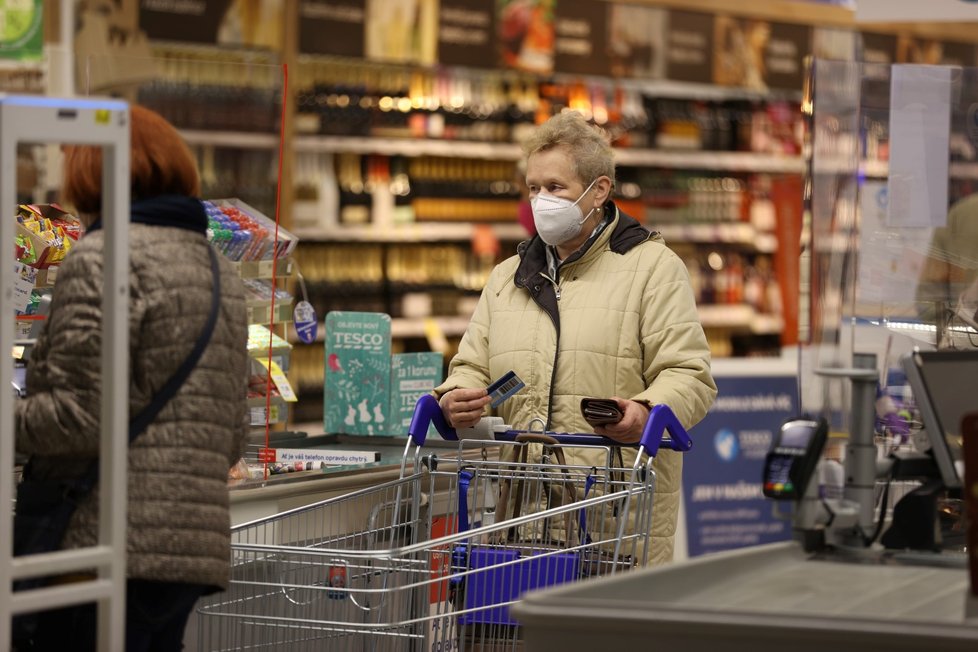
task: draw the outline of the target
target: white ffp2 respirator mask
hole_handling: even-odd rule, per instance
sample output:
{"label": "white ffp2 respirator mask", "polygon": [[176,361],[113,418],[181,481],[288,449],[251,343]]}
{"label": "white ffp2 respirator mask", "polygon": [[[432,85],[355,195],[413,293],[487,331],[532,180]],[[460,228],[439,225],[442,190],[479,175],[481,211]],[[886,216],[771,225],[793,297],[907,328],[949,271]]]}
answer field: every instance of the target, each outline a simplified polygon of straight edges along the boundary
{"label": "white ffp2 respirator mask", "polygon": [[540,238],[549,245],[554,246],[561,245],[578,236],[584,223],[593,211],[593,207],[585,216],[578,204],[590,190],[598,179],[594,179],[577,200],[573,201],[548,194],[539,193],[530,201],[535,227]]}

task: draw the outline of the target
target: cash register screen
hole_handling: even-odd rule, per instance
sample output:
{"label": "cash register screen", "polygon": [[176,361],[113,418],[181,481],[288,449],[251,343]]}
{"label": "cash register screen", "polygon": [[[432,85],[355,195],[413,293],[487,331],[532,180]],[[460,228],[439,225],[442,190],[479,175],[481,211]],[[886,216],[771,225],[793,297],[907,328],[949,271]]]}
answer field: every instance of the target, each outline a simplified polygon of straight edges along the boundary
{"label": "cash register screen", "polygon": [[914,352],[907,357],[905,366],[913,394],[929,437],[943,481],[950,488],[961,487],[963,472],[962,421],[965,415],[978,411],[978,391],[975,386],[978,379],[978,351],[943,350]]}

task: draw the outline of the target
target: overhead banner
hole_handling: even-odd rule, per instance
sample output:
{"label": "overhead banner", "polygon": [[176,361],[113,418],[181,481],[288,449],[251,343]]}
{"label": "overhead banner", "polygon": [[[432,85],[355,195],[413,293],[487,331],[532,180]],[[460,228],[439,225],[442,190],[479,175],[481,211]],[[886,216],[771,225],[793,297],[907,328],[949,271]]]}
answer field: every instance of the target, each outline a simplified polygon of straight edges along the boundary
{"label": "overhead banner", "polygon": [[905,22],[978,21],[978,0],[929,0],[925,3],[918,0],[857,0],[855,14],[857,22]]}
{"label": "overhead banner", "polygon": [[437,23],[438,6],[435,0],[366,0],[366,13],[365,50],[367,59],[379,61],[399,63],[415,63],[429,65],[436,63]]}
{"label": "overhead banner", "polygon": [[496,6],[497,12],[497,41],[500,67],[536,73],[548,74],[553,72],[554,62],[555,29],[554,22],[554,6],[557,0],[498,0]]}
{"label": "overhead banner", "polygon": [[665,50],[667,79],[703,83],[713,83],[714,37],[714,17],[710,14],[679,11],[669,11],[667,27],[667,46]]}
{"label": "overhead banner", "polygon": [[[664,9],[657,7],[612,3],[608,3],[607,8],[609,65],[612,75],[618,77],[641,77],[660,78],[665,76],[666,50],[666,25],[669,13]],[[693,55],[703,60],[703,65],[708,65],[709,58],[703,55]]]}
{"label": "overhead banner", "polygon": [[607,76],[610,72],[607,44],[608,34],[607,20],[609,4],[601,2],[558,2],[555,11],[555,54],[554,67],[557,72],[577,74]]}
{"label": "overhead banner", "polygon": [[765,91],[771,88],[797,90],[801,89],[804,81],[804,57],[811,52],[811,28],[805,25],[778,23],[717,14],[714,20],[714,45],[713,84],[747,88],[752,90]]}
{"label": "overhead banner", "polygon": [[494,0],[442,0],[438,14],[438,60],[440,64],[481,67],[494,60],[494,49],[495,21]]}
{"label": "overhead banner", "polygon": [[139,26],[149,39],[206,44],[214,44],[274,49],[280,49],[283,30],[283,0],[219,0],[215,1],[193,0],[139,0]]}

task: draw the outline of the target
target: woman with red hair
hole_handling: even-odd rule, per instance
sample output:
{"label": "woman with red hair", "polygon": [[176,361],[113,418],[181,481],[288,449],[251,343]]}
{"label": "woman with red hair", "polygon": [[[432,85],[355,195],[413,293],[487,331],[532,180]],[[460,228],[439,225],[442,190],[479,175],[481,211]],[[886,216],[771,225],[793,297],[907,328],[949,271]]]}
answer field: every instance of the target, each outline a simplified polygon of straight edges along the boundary
{"label": "woman with red hair", "polygon": [[[206,232],[207,215],[198,197],[200,184],[195,162],[176,130],[158,114],[137,106],[131,107],[130,301],[129,306],[129,417],[149,406],[188,356],[209,319],[215,282],[219,282],[220,303],[212,334],[186,381],[128,447],[127,601],[126,650],[182,650],[183,631],[194,604],[201,595],[226,588],[229,581],[230,522],[226,472],[240,458],[247,429],[247,323],[243,285],[231,265],[218,255],[218,275],[214,277]],[[46,324],[35,345],[27,372],[28,396],[16,403],[17,450],[31,456],[32,478],[69,481],[81,475],[99,455],[101,383],[100,370],[103,266],[102,151],[94,146],[66,146],[64,199],[75,207],[87,231],[62,264]],[[96,613],[94,603],[42,613],[34,642],[39,649],[95,649]],[[97,543],[98,485],[75,510],[61,548],[92,546]]]}

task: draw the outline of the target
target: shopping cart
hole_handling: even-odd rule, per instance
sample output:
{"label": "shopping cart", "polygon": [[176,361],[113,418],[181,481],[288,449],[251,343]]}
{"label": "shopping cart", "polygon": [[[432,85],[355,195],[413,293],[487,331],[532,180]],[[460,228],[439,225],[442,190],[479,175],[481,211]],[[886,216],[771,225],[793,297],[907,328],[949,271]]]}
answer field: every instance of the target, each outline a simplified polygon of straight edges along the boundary
{"label": "shopping cart", "polygon": [[[205,600],[198,609],[199,650],[363,650],[392,651],[511,650],[520,646],[519,624],[508,611],[525,591],[590,577],[615,574],[642,562],[648,555],[655,477],[651,462],[661,447],[686,452],[692,444],[668,406],[654,406],[632,464],[624,465],[620,447],[600,436],[508,431],[489,441],[462,439],[447,425],[433,396],[418,400],[398,480],[234,527],[232,534],[232,578],[229,590]],[[430,422],[445,439],[458,441],[455,453],[445,457],[422,454]],[[594,464],[566,463],[584,449]]]}

